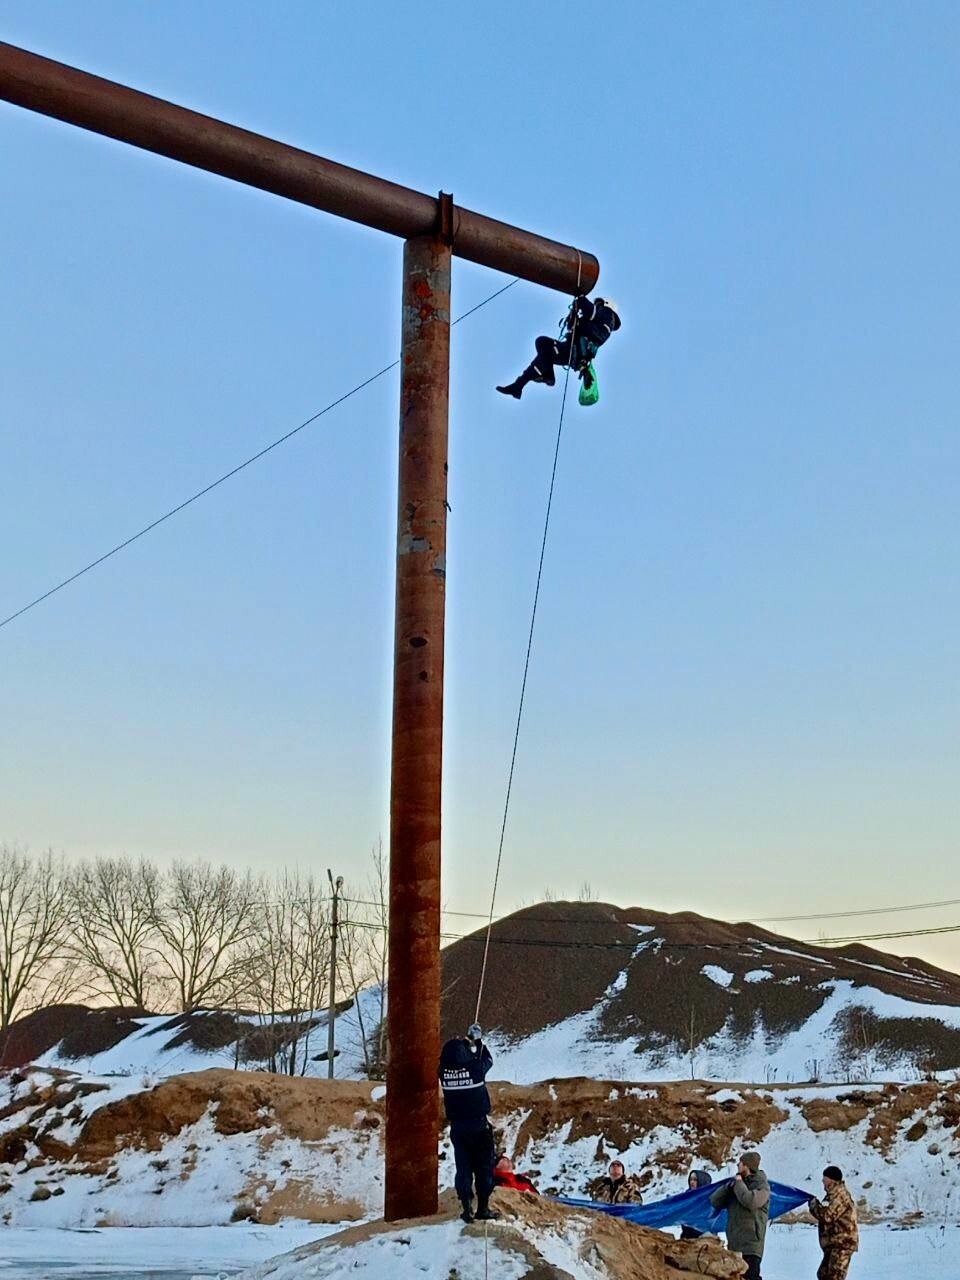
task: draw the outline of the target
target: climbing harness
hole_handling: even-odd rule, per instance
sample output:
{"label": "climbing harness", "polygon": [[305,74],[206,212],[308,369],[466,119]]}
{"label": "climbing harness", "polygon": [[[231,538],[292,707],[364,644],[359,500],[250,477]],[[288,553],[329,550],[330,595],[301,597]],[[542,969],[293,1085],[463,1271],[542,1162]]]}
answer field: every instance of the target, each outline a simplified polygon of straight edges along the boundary
{"label": "climbing harness", "polygon": [[[478,989],[474,1022],[479,1023],[482,1000],[490,948],[493,920],[504,846],[506,828],[510,804],[533,640],[558,463],[571,366],[576,345],[578,317],[575,312],[570,332],[571,363],[567,363],[552,467],[526,651],[500,834]],[[576,296],[579,297],[582,263],[579,259]]]}

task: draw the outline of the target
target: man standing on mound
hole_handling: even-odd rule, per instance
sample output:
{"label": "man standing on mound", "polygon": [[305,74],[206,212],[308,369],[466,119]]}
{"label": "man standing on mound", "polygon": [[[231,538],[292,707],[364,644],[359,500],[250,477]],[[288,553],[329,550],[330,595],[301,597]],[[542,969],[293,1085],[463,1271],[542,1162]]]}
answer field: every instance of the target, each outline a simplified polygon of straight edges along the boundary
{"label": "man standing on mound", "polygon": [[[450,1039],[442,1048],[438,1073],[451,1135],[456,1167],[455,1187],[462,1209],[461,1216],[465,1222],[496,1219],[498,1215],[488,1207],[494,1184],[493,1173],[495,1151],[493,1131],[488,1120],[491,1104],[485,1079],[493,1064],[492,1056],[482,1041],[481,1028],[476,1023],[468,1029],[466,1037]],[[477,1212],[473,1212],[474,1182],[476,1186]]]}
{"label": "man standing on mound", "polygon": [[818,1280],[845,1280],[851,1259],[860,1246],[856,1206],[844,1182],[841,1170],[834,1165],[823,1170],[824,1200],[810,1199],[809,1210],[817,1221],[820,1245],[823,1252],[823,1259],[817,1273]]}
{"label": "man standing on mound", "polygon": [[727,1209],[727,1246],[732,1252],[739,1253],[747,1264],[746,1280],[761,1280],[761,1264],[769,1215],[770,1189],[767,1177],[761,1168],[761,1158],[758,1152],[752,1151],[744,1154],[740,1159],[737,1173],[734,1179],[723,1184],[709,1198],[714,1209]]}

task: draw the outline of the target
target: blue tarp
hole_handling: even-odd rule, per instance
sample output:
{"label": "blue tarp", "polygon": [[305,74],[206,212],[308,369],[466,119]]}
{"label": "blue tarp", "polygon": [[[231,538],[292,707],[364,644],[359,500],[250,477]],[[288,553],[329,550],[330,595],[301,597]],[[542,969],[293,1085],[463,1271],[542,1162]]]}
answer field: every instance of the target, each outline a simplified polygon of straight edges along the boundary
{"label": "blue tarp", "polygon": [[[648,1204],[639,1205],[631,1204],[613,1205],[572,1198],[558,1197],[559,1202],[571,1207],[592,1209],[625,1219],[639,1225],[655,1228],[682,1225],[687,1225],[704,1232],[717,1233],[726,1230],[726,1210],[715,1210],[710,1203],[710,1196],[720,1187],[731,1184],[732,1178]],[[812,1193],[784,1184],[771,1182],[770,1220],[776,1219],[808,1203]]]}

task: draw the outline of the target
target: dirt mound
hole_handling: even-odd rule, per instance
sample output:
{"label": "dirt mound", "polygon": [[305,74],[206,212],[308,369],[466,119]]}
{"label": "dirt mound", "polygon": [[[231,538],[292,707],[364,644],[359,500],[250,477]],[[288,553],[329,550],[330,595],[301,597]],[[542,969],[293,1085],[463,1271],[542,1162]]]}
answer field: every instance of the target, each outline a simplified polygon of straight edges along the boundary
{"label": "dirt mound", "polygon": [[62,1004],[38,1010],[14,1022],[0,1034],[0,1068],[19,1067],[36,1060],[55,1046],[63,1045],[64,1056],[79,1059],[109,1049],[137,1028],[133,1018],[145,1016],[143,1010],[131,1007],[102,1009],[93,1009],[84,1005]]}
{"label": "dirt mound", "polygon": [[160,1035],[172,1030],[176,1033],[163,1046],[169,1050],[187,1046],[204,1051],[213,1051],[235,1043],[239,1034],[247,1030],[247,1024],[232,1013],[218,1010],[204,1010],[177,1015],[150,1033]]}
{"label": "dirt mound", "polygon": [[96,1111],[84,1125],[76,1150],[82,1158],[94,1160],[112,1156],[120,1147],[138,1147],[153,1151],[188,1125],[196,1124],[208,1111],[212,1111],[214,1131],[225,1136],[274,1128],[299,1141],[313,1142],[326,1138],[331,1129],[379,1129],[384,1119],[383,1103],[371,1100],[372,1086],[346,1081],[327,1081],[217,1069],[171,1077],[148,1091],[134,1093]]}
{"label": "dirt mound", "polygon": [[[621,909],[603,904],[546,903],[515,913],[493,925],[485,986],[487,993],[495,993],[497,1026],[511,1036],[521,1038],[578,1013],[592,1009],[602,991],[618,977],[638,939]],[[460,1034],[472,1021],[486,930],[480,930],[443,950],[443,1024],[447,1035]],[[519,973],[550,973],[549,982],[517,982]]]}
{"label": "dirt mound", "polygon": [[693,1082],[644,1086],[617,1086],[586,1079],[554,1081],[538,1086],[493,1085],[494,1115],[522,1114],[524,1118],[513,1138],[515,1158],[527,1167],[532,1152],[551,1135],[563,1130],[568,1144],[585,1138],[599,1140],[605,1152],[623,1153],[662,1127],[683,1140],[671,1151],[662,1152],[658,1167],[679,1174],[687,1171],[693,1158],[706,1165],[722,1167],[742,1148],[759,1146],[775,1126],[788,1118],[772,1094],[743,1089],[736,1098],[713,1101],[714,1087]]}
{"label": "dirt mound", "polygon": [[[745,1263],[713,1238],[681,1243],[666,1234],[639,1227],[604,1214],[570,1209],[531,1194],[497,1191],[498,1223],[461,1227],[457,1221],[457,1207],[452,1192],[442,1197],[441,1212],[434,1218],[411,1219],[402,1223],[370,1223],[341,1232],[270,1261],[247,1275],[247,1280],[299,1280],[316,1274],[333,1263],[363,1276],[388,1275],[398,1280],[430,1274],[467,1280],[503,1270],[507,1260],[523,1259],[527,1280],[576,1280],[586,1276],[616,1280],[679,1280],[686,1273],[727,1279],[745,1274]],[[457,1264],[448,1270],[451,1244]]]}
{"label": "dirt mound", "polygon": [[88,1009],[86,1017],[78,1021],[59,1042],[59,1052],[67,1060],[81,1060],[109,1050],[139,1029],[136,1018],[146,1016],[142,1009],[130,1007]]}
{"label": "dirt mound", "polygon": [[[748,1042],[760,1029],[772,1042],[802,1027],[827,1001],[839,983],[855,990],[868,987],[922,1005],[960,1006],[960,976],[859,945],[834,950],[799,942],[748,923],[728,924],[687,912],[672,914],[598,903],[554,902],[527,908],[497,922],[493,927],[486,982],[487,1004],[494,1029],[514,1043],[582,1013],[594,1012],[589,1035],[602,1043],[631,1039],[637,1052],[668,1061],[724,1033],[734,1041]],[[868,1050],[892,1062],[908,1057],[918,1070],[940,1070],[960,1065],[960,1033],[931,1017],[885,1019],[856,1008],[832,1029],[833,1048],[848,1057]],[[480,930],[446,948],[443,954],[443,1025],[446,1035],[458,1034],[472,1019],[485,931]],[[549,982],[517,982],[520,972],[549,973]]]}

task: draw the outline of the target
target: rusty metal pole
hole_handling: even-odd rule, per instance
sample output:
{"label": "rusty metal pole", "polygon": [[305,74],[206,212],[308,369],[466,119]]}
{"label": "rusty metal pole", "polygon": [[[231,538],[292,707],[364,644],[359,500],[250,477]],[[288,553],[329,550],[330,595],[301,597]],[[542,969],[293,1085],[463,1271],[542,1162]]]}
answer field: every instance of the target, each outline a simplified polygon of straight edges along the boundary
{"label": "rusty metal pole", "polygon": [[[379,178],[0,41],[0,99],[36,112],[407,239],[436,233],[437,202],[434,197]],[[456,255],[568,294],[591,291],[599,275],[599,263],[591,254],[457,206],[452,236]]]}
{"label": "rusty metal pole", "polygon": [[451,250],[439,237],[427,236],[405,241],[403,290],[391,810],[385,1216],[388,1220],[432,1214],[437,1211],[439,1105],[437,1071],[440,1042],[440,876],[446,524]]}

